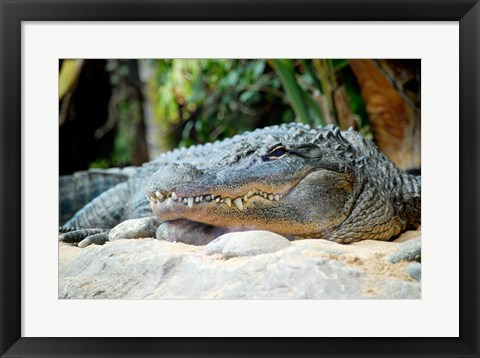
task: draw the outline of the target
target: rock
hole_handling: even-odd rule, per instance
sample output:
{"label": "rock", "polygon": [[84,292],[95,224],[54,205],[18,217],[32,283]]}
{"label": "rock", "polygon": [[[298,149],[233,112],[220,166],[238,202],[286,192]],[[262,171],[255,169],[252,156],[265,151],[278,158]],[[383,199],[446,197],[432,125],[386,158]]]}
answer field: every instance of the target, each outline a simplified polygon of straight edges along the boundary
{"label": "rock", "polygon": [[245,256],[256,256],[262,254],[272,253],[277,251],[290,245],[289,240],[282,236],[268,231],[258,231],[254,231],[236,232],[224,234],[205,246],[205,251],[207,255],[220,254],[227,258]]}
{"label": "rock", "polygon": [[408,282],[397,280],[392,281],[384,283],[384,288],[385,296],[381,298],[409,299],[413,299],[411,298],[420,299],[421,297],[421,287],[419,283],[415,282]]}
{"label": "rock", "polygon": [[389,260],[393,263],[397,263],[403,261],[421,261],[421,235],[415,238],[405,242],[400,245],[397,252],[389,256]]}
{"label": "rock", "polygon": [[[387,258],[403,244],[367,240],[352,245],[343,245],[323,240],[303,240],[290,242],[281,236],[269,233],[246,232],[222,236],[204,247],[153,239],[127,240],[117,240],[101,246],[92,245],[84,249],[74,248],[63,243],[59,243],[59,298],[66,299],[99,298],[132,299],[308,299],[421,298],[421,285],[406,272],[407,262],[392,263]],[[268,237],[272,244],[263,242]]]}
{"label": "rock", "polygon": [[405,269],[406,272],[413,278],[418,281],[422,280],[421,279],[421,263],[414,262],[414,263],[409,264]]}
{"label": "rock", "polygon": [[121,239],[130,239],[143,238],[148,238],[154,236],[151,234],[155,233],[156,228],[158,224],[158,220],[153,217],[147,217],[143,218],[126,220],[121,223],[113,228],[109,233],[108,237],[109,241],[113,241]]}

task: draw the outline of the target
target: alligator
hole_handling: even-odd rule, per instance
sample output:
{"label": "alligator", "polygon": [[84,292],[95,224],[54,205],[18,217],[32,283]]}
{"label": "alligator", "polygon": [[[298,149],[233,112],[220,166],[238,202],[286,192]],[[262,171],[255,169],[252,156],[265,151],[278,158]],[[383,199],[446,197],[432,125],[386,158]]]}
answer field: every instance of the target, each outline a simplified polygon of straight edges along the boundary
{"label": "alligator", "polygon": [[92,243],[100,244],[119,238],[139,238],[150,237],[199,245],[206,244],[225,232],[243,230],[267,230],[283,235],[289,239],[319,238],[346,244],[365,239],[388,240],[408,229],[420,227],[421,219],[421,177],[410,174],[398,168],[370,141],[352,129],[342,131],[332,126],[315,128],[299,123],[291,123],[254,130],[217,142],[170,151],[135,169],[134,173],[98,196],[82,208],[59,229],[59,240],[84,247]]}

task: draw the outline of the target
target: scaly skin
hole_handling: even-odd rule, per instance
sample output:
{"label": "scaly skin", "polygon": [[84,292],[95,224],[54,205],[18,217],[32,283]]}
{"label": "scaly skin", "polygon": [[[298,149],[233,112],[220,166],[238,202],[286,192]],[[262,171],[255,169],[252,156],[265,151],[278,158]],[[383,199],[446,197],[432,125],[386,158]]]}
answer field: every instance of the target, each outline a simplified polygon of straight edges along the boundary
{"label": "scaly skin", "polygon": [[[153,212],[157,218],[157,237],[196,243],[195,238],[189,237],[189,231],[213,236],[207,240],[197,240],[205,243],[227,230],[259,229],[272,231],[293,238],[322,238],[347,243],[365,239],[387,240],[405,230],[420,225],[421,186],[419,177],[412,176],[395,167],[373,144],[354,131],[341,132],[337,129],[312,129],[300,123],[269,127],[209,145],[195,147],[165,154],[144,166],[128,181],[103,194],[78,213],[65,225],[86,228],[109,228],[126,219],[147,217]],[[126,236],[135,237],[135,229]]]}

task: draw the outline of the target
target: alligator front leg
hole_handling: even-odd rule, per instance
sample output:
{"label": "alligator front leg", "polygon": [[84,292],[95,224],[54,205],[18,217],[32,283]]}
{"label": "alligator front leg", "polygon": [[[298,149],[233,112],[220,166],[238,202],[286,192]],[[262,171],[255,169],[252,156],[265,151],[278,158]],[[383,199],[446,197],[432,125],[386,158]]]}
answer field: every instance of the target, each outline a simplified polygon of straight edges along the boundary
{"label": "alligator front leg", "polygon": [[126,220],[116,226],[112,229],[86,229],[71,227],[59,227],[59,241],[67,243],[76,243],[78,247],[83,248],[92,244],[102,245],[109,241],[114,241],[120,239],[128,239],[151,238],[155,237],[156,231],[161,222],[154,216],[150,217]]}
{"label": "alligator front leg", "polygon": [[[64,226],[59,228],[59,241],[69,243],[76,243],[80,247],[85,247],[91,244],[97,244],[101,245],[108,241],[114,240],[118,238],[127,238],[154,237],[156,229],[160,223],[153,217],[149,217],[138,219],[123,221],[127,217],[131,206],[144,211],[137,210],[137,215],[150,212],[148,201],[142,197],[139,201],[137,197],[132,203],[131,189],[127,183],[121,183],[103,193],[97,197],[75,214]],[[124,204],[131,202],[130,206]]]}
{"label": "alligator front leg", "polygon": [[78,245],[78,247],[83,248],[92,244],[102,245],[109,241],[113,241],[121,239],[155,238],[172,242],[180,242],[193,245],[205,245],[231,230],[225,228],[221,228],[187,220],[180,220],[160,222],[155,216],[142,218],[126,220],[116,226],[112,229],[86,229],[78,228],[60,227],[59,232],[59,241],[67,243],[73,243]]}
{"label": "alligator front leg", "polygon": [[108,239],[109,229],[85,229],[74,227],[59,227],[59,241],[66,243],[76,243],[78,247],[83,248],[91,244],[103,245]]}

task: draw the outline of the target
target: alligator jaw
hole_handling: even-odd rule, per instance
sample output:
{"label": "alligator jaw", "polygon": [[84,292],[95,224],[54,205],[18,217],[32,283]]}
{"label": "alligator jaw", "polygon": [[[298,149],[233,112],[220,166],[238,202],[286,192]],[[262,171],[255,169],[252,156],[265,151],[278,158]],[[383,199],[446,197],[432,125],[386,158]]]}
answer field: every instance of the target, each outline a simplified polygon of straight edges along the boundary
{"label": "alligator jaw", "polygon": [[253,189],[242,196],[232,198],[208,194],[187,197],[171,193],[159,193],[154,198],[148,196],[152,210],[161,221],[187,220],[226,229],[241,230],[250,230],[254,229],[271,231],[290,236],[290,229],[294,232],[312,232],[316,230],[316,222],[314,227],[307,223],[293,220],[287,215],[283,215],[281,219],[273,220],[269,212],[282,212],[285,203],[295,202],[295,186],[289,191],[278,193],[268,193]]}
{"label": "alligator jaw", "polygon": [[[246,229],[268,230],[283,235],[292,235],[305,237],[315,235],[340,225],[351,210],[352,200],[352,180],[349,174],[335,172],[327,169],[319,169],[309,173],[305,170],[294,179],[288,178],[280,182],[283,178],[277,175],[275,184],[270,176],[263,181],[255,181],[233,185],[214,185],[205,178],[201,184],[198,179],[177,185],[164,182],[169,179],[157,180],[160,184],[152,183],[146,193],[152,210],[161,221],[169,221],[183,219],[218,227],[241,230]],[[305,206],[305,202],[311,202],[312,205]],[[200,192],[198,188],[204,188],[205,192]]]}
{"label": "alligator jaw", "polygon": [[147,195],[147,199],[149,200],[153,210],[156,212],[160,212],[164,209],[169,210],[182,207],[193,208],[200,205],[204,206],[210,204],[222,205],[226,207],[239,209],[238,210],[242,212],[251,200],[259,199],[267,203],[280,201],[289,191],[277,192],[267,192],[255,188],[242,195],[228,195],[230,196],[212,194],[192,195],[178,194],[174,192],[162,192],[157,191],[153,194]]}

